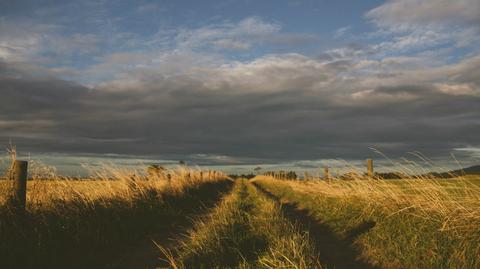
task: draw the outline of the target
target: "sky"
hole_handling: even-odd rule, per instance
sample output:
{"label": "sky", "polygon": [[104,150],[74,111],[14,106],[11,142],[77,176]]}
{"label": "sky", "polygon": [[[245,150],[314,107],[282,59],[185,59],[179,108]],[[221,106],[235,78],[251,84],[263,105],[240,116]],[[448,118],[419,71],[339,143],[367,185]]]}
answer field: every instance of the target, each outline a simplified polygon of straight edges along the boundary
{"label": "sky", "polygon": [[261,164],[273,167],[315,168],[340,159],[355,162],[382,153],[396,160],[417,151],[441,163],[453,156],[465,163],[480,163],[480,0],[429,0],[345,1],[310,0],[136,1],[48,1],[2,0],[0,7],[0,147],[12,141],[23,155],[41,159],[49,164],[72,169],[78,160],[119,160],[123,162],[170,163],[183,159],[192,164],[230,167],[249,167]]}

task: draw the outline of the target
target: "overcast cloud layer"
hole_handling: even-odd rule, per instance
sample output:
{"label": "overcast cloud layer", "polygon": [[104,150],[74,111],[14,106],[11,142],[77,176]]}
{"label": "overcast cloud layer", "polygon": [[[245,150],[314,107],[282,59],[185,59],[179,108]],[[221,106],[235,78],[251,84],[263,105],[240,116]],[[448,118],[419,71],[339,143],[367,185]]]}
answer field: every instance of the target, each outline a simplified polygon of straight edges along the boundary
{"label": "overcast cloud layer", "polygon": [[[449,1],[429,0],[385,1],[356,12],[363,25],[360,30],[350,21],[324,32],[304,31],[289,26],[295,19],[284,21],[272,18],[272,14],[246,15],[236,19],[216,17],[191,25],[159,23],[151,33],[140,33],[120,26],[127,15],[114,13],[112,4],[91,1],[81,5],[79,10],[99,12],[87,20],[94,30],[79,29],[77,17],[62,16],[76,4],[54,5],[42,8],[7,1],[0,9],[6,8],[0,19],[0,142],[5,145],[11,138],[23,151],[102,154],[109,153],[177,159],[191,158],[204,163],[225,163],[232,164],[337,158],[360,159],[370,154],[372,146],[395,158],[414,149],[432,157],[447,156],[452,152],[479,158],[480,132],[480,2],[476,0]],[[172,6],[144,2],[144,5],[130,5],[130,16],[150,17],[168,13]],[[232,1],[231,5],[240,5],[255,10],[255,4],[248,1]],[[289,2],[286,8],[296,9],[311,2]],[[218,5],[218,10],[236,8]]]}

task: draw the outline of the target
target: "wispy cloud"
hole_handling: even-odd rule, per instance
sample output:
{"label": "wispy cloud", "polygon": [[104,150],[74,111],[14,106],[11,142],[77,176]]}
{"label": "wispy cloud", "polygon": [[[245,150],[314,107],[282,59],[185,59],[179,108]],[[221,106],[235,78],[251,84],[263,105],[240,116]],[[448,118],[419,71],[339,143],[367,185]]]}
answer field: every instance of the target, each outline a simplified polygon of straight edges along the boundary
{"label": "wispy cloud", "polygon": [[137,12],[139,13],[158,12],[163,12],[168,10],[169,9],[165,6],[162,6],[155,3],[148,3],[144,4],[140,4],[136,9]]}
{"label": "wispy cloud", "polygon": [[474,27],[478,27],[480,20],[480,3],[475,0],[462,0],[458,1],[440,0],[390,0],[383,4],[369,11],[365,16],[370,19],[378,26],[382,28],[387,28],[393,31],[406,31],[417,28],[421,26],[426,27],[433,27],[448,26],[455,24],[470,25]]}
{"label": "wispy cloud", "polygon": [[[232,47],[238,47],[240,43],[242,47],[247,47],[249,48],[268,37],[279,33],[281,28],[278,24],[267,22],[259,18],[254,17],[250,17],[235,23],[227,23],[229,22],[208,25],[195,29],[183,29],[178,32],[175,37],[177,47],[183,49],[191,49],[211,46],[213,44],[225,48]],[[226,43],[231,46],[225,46]]]}
{"label": "wispy cloud", "polygon": [[351,30],[351,26],[344,26],[346,27],[337,28],[339,29],[335,30],[334,34],[334,38],[340,38],[344,36]]}
{"label": "wispy cloud", "polygon": [[480,40],[480,2],[475,0],[450,1],[446,0],[407,0],[403,1],[395,0],[390,0],[366,13],[366,18],[372,21],[379,29],[377,33],[382,35],[393,36],[393,40],[383,42],[375,47],[379,49],[392,51],[399,50],[403,51],[411,49],[427,48],[445,44],[452,43],[458,46],[475,46]]}

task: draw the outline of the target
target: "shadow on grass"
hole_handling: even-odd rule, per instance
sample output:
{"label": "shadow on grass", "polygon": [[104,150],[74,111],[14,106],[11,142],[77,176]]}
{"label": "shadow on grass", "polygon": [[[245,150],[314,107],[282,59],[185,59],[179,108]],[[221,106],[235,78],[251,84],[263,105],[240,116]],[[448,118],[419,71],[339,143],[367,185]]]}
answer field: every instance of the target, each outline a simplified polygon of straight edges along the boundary
{"label": "shadow on grass", "polygon": [[229,218],[229,222],[223,227],[217,227],[216,230],[217,239],[215,247],[211,249],[207,248],[199,249],[184,257],[182,261],[184,268],[243,268],[241,264],[252,264],[258,259],[259,255],[267,249],[268,245],[268,238],[253,231],[252,227],[249,223],[251,217],[256,209],[256,201],[250,197],[245,185],[242,185],[242,189],[239,192],[239,197],[236,206],[237,211],[235,217]]}
{"label": "shadow on grass", "polygon": [[194,225],[193,219],[199,218],[217,205],[221,200],[225,193],[229,192],[233,183],[227,180],[221,184],[206,184],[189,195],[195,198],[180,200],[173,197],[167,198],[164,201],[171,206],[172,210],[177,211],[174,217],[170,217],[168,220],[158,224],[157,228],[149,233],[141,240],[127,245],[120,251],[110,258],[110,262],[99,268],[120,269],[142,268],[143,269],[168,268],[169,264],[164,255],[156,245],[160,245],[166,249],[170,250],[176,247],[182,236],[181,234],[192,228]]}
{"label": "shadow on grass", "polygon": [[[161,252],[152,244],[152,239],[166,240],[183,225],[188,225],[191,217],[204,211],[220,200],[221,196],[231,188],[233,182],[225,180],[220,182],[209,182],[186,189],[183,194],[169,193],[150,191],[132,200],[119,198],[105,199],[101,202],[95,201],[88,203],[80,199],[74,199],[70,202],[52,202],[54,210],[44,209],[36,210],[41,212],[32,213],[28,212],[20,218],[15,217],[4,207],[0,207],[0,269],[17,268],[155,268],[155,264],[151,267],[149,263],[156,263]],[[131,257],[140,252],[144,253],[133,258]]]}
{"label": "shadow on grass", "polygon": [[368,231],[375,226],[375,222],[365,222],[354,228],[350,231],[345,239],[340,238],[336,233],[326,225],[321,223],[309,214],[309,211],[305,209],[299,209],[296,204],[288,203],[283,203],[279,198],[260,186],[254,182],[253,184],[263,193],[268,197],[276,201],[282,205],[282,209],[284,216],[294,223],[299,223],[302,228],[309,232],[310,237],[314,240],[316,249],[319,253],[320,260],[323,267],[327,269],[377,269],[381,268],[369,264],[359,260],[359,252],[353,244],[353,240],[360,235]]}

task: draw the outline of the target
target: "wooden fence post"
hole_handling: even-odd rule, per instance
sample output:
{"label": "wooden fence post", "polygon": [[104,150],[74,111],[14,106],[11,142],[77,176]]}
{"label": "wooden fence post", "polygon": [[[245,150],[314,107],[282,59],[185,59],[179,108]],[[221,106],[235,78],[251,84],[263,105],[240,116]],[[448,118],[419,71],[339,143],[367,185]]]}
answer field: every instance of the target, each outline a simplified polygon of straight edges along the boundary
{"label": "wooden fence post", "polygon": [[367,175],[369,178],[373,178],[374,174],[373,161],[372,159],[367,159]]}
{"label": "wooden fence post", "polygon": [[328,169],[328,167],[324,167],[324,180],[330,181],[329,167]]}
{"label": "wooden fence post", "polygon": [[13,181],[13,194],[12,199],[13,205],[17,211],[25,212],[26,202],[27,181],[28,167],[28,161],[15,160],[13,166],[13,170],[11,174]]}

